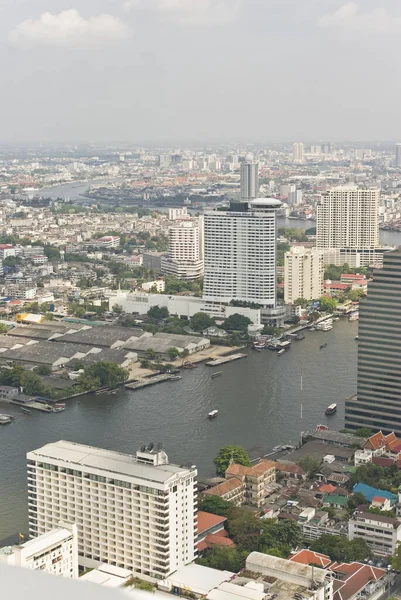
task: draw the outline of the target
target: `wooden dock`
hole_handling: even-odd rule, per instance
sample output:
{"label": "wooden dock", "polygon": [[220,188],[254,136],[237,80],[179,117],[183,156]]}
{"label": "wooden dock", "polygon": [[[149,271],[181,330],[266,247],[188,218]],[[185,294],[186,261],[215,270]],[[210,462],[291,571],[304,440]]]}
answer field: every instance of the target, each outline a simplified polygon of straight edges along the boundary
{"label": "wooden dock", "polygon": [[205,363],[207,367],[208,366],[213,367],[220,366],[220,365],[247,357],[248,355],[244,353],[237,353],[232,355],[224,356],[220,357],[212,360]]}
{"label": "wooden dock", "polygon": [[163,374],[155,375],[156,376],[141,379],[125,384],[125,389],[136,390],[141,389],[145,387],[166,381],[169,381],[175,375],[167,374]]}

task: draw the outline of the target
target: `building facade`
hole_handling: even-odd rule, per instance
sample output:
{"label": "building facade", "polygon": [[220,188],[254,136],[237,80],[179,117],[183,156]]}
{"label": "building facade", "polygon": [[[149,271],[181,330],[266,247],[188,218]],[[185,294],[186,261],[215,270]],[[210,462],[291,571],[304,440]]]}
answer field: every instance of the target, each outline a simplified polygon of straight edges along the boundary
{"label": "building facade", "polygon": [[169,464],[167,454],[161,450],[153,450],[153,445],[143,449],[134,456],[64,441],[58,441],[28,453],[28,482],[29,532],[32,537],[48,532],[56,526],[59,520],[76,523],[78,528],[78,547],[79,563],[85,567],[95,567],[103,562],[157,579],[164,578],[181,566],[192,562],[196,557],[196,515],[195,496],[197,471],[195,467],[187,468]]}
{"label": "building facade", "polygon": [[375,555],[390,556],[396,551],[398,543],[401,542],[401,523],[397,518],[361,512],[362,513],[355,513],[348,523],[349,531],[349,540],[353,540],[356,538],[363,538],[367,544]]}
{"label": "building facade", "polygon": [[249,202],[231,203],[230,210],[209,212],[205,213],[204,229],[205,243],[204,258],[205,266],[203,299],[209,302],[228,303],[233,299],[258,304],[262,306],[271,307],[276,304],[276,250],[277,228],[276,214],[282,203],[274,199],[267,198],[253,200]]}
{"label": "building facade", "polygon": [[190,219],[178,220],[169,229],[169,253],[161,258],[161,269],[164,274],[172,275],[178,278],[186,280],[195,280],[200,278],[203,273],[203,221],[200,217],[199,219]]}
{"label": "building facade", "polygon": [[401,167],[401,143],[397,143],[395,149],[395,166],[397,167]]}
{"label": "building facade", "polygon": [[47,573],[68,578],[78,578],[77,525],[60,524],[61,526],[51,530],[22,544],[15,546],[8,546],[0,549],[0,564],[5,563],[10,565],[43,571]]}
{"label": "building facade", "polygon": [[316,215],[317,219],[316,244],[317,248],[333,248],[344,249],[349,248],[362,249],[369,248],[374,249],[379,246],[379,189],[365,189],[353,187],[339,187],[327,191],[322,194],[321,199],[316,208]]}
{"label": "building facade", "polygon": [[245,201],[254,199],[258,197],[259,186],[258,163],[253,160],[253,154],[246,154],[244,162],[241,163],[240,172],[240,191],[241,199]]}
{"label": "building facade", "polygon": [[400,404],[401,390],[401,305],[399,300],[401,293],[401,252],[398,250],[384,255],[384,269],[375,271],[373,281],[368,283],[368,296],[360,301],[359,316],[357,380],[357,396],[346,401],[345,410],[345,426],[350,429],[366,427],[374,431],[381,430],[386,433],[394,432],[401,436],[401,408]]}
{"label": "building facade", "polygon": [[299,163],[304,161],[304,144],[301,142],[295,142],[293,145],[293,161]]}
{"label": "building facade", "polygon": [[299,297],[308,300],[318,299],[322,295],[324,271],[324,258],[323,251],[315,248],[310,249],[302,246],[295,246],[285,253],[284,272],[284,300],[286,304],[293,304]]}

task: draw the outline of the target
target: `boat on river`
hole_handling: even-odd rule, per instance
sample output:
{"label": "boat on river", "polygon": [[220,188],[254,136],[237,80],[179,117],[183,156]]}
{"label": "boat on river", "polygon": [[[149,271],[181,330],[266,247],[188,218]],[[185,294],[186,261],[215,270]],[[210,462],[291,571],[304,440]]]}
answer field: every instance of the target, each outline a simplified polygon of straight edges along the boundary
{"label": "boat on river", "polygon": [[170,377],[170,381],[174,381],[181,380],[182,378],[182,376],[178,375],[173,375]]}
{"label": "boat on river", "polygon": [[283,348],[279,350],[278,349],[277,355],[280,356],[286,352],[287,351]]}
{"label": "boat on river", "polygon": [[95,395],[97,395],[109,392],[110,390],[110,388],[108,387],[103,387],[105,388],[101,388],[96,391],[95,390]]}
{"label": "boat on river", "polygon": [[60,412],[64,411],[66,406],[65,403],[57,403],[54,405],[53,412]]}
{"label": "boat on river", "polygon": [[213,378],[218,377],[222,375],[222,371],[217,371],[219,372],[212,373],[211,378]]}
{"label": "boat on river", "polygon": [[218,410],[216,409],[213,410],[208,413],[208,418],[211,419],[217,417],[218,413]]}
{"label": "boat on river", "polygon": [[326,348],[328,344],[326,343],[320,345],[320,350]]}
{"label": "boat on river", "polygon": [[334,403],[330,405],[326,408],[325,414],[328,416],[336,413],[337,409],[337,404]]}
{"label": "boat on river", "polygon": [[26,414],[27,414],[31,415],[32,413],[30,412],[32,411],[24,407],[20,407],[20,410]]}

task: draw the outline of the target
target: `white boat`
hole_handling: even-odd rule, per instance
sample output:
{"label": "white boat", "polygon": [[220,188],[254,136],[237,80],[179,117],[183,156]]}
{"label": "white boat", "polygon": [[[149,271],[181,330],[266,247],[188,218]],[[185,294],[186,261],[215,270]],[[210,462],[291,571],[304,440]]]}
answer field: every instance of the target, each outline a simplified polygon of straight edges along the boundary
{"label": "white boat", "polygon": [[328,319],[317,324],[316,326],[316,330],[323,331],[328,331],[332,329],[333,328],[333,324],[331,319]]}
{"label": "white boat", "polygon": [[217,409],[210,411],[208,414],[208,418],[215,418],[218,414],[218,410]]}
{"label": "white boat", "polygon": [[178,375],[173,375],[170,377],[170,381],[177,381],[182,379],[182,376]]}
{"label": "white boat", "polygon": [[283,348],[281,349],[277,352],[277,355],[280,356],[286,352],[287,351]]}
{"label": "white boat", "polygon": [[57,403],[54,405],[53,412],[61,412],[65,410],[65,403]]}
{"label": "white boat", "polygon": [[330,405],[329,405],[326,410],[325,413],[326,415],[330,415],[334,414],[337,410],[337,405],[338,404],[334,403]]}
{"label": "white boat", "polygon": [[349,321],[354,321],[359,320],[359,313],[360,312],[356,311],[352,313],[351,313],[348,318]]}
{"label": "white boat", "polygon": [[273,447],[272,451],[275,452],[279,452],[282,448],[279,444],[278,446]]}

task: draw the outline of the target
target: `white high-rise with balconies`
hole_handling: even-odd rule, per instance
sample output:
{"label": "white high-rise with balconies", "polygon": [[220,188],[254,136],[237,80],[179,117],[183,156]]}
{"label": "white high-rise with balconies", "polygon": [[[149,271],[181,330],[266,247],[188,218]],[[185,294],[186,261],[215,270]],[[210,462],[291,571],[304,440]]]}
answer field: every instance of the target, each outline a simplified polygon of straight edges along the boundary
{"label": "white high-rise with balconies", "polygon": [[54,529],[60,521],[77,524],[79,563],[85,567],[95,567],[103,562],[155,578],[164,578],[182,566],[192,562],[196,557],[196,470],[195,466],[188,468],[169,464],[167,455],[163,450],[143,447],[135,456],[59,440],[27,454],[28,466],[29,531],[32,538]]}
{"label": "white high-rise with balconies", "polygon": [[270,198],[261,198],[247,202],[231,203],[230,210],[206,212],[204,216],[204,257],[205,265],[203,299],[210,302],[229,304],[233,299],[258,304],[264,307],[274,307],[276,303],[276,249],[277,227],[276,214],[281,205],[281,201]]}
{"label": "white high-rise with balconies", "polygon": [[304,144],[301,142],[295,142],[293,145],[293,161],[299,163],[304,161]]}
{"label": "white high-rise with balconies", "polygon": [[309,300],[318,299],[322,294],[323,288],[324,266],[324,251],[314,248],[306,248],[302,246],[295,246],[285,253],[284,272],[284,299],[286,304],[293,304],[297,299],[302,298]]}
{"label": "white high-rise with balconies", "polygon": [[379,190],[353,187],[337,187],[323,193],[316,209],[317,213],[317,221],[316,244],[317,248],[361,249],[373,249],[379,247]]}
{"label": "white high-rise with balconies", "polygon": [[240,178],[241,185],[240,190],[241,199],[245,201],[255,199],[258,197],[259,187],[258,163],[254,161],[254,158],[252,154],[246,154],[244,162],[241,163]]}
{"label": "white high-rise with balconies", "polygon": [[163,273],[182,279],[189,281],[199,279],[203,273],[203,216],[196,219],[190,218],[177,219],[169,228],[169,247],[168,254],[162,257],[161,262],[161,268]]}

